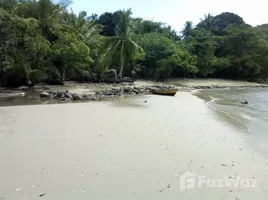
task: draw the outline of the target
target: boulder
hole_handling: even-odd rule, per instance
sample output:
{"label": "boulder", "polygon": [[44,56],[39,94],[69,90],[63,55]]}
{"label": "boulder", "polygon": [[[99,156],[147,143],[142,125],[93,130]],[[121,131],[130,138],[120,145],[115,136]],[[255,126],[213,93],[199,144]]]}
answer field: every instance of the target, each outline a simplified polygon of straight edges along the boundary
{"label": "boulder", "polygon": [[49,98],[50,96],[50,95],[47,91],[43,91],[40,95],[41,98]]}
{"label": "boulder", "polygon": [[58,91],[55,96],[55,98],[62,99],[60,98],[65,97],[65,93],[64,92],[60,92]]}
{"label": "boulder", "polygon": [[71,99],[72,99],[72,95],[68,92],[70,91],[66,91],[64,95],[66,97],[64,98]]}
{"label": "boulder", "polygon": [[142,92],[138,89],[133,89],[133,92],[136,94],[140,94]]}
{"label": "boulder", "polygon": [[78,93],[73,93],[72,95],[72,99],[75,100],[82,100],[84,98],[82,96],[77,94]]}
{"label": "boulder", "polygon": [[129,87],[127,87],[123,89],[124,93],[129,93],[129,94],[133,92],[133,88]]}

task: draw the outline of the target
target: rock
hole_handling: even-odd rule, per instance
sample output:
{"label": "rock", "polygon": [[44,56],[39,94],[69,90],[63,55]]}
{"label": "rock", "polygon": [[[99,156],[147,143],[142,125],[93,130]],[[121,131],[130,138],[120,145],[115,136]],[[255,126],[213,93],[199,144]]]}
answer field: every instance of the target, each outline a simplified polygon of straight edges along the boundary
{"label": "rock", "polygon": [[248,104],[248,101],[242,101],[241,104],[245,104],[244,105]]}
{"label": "rock", "polygon": [[141,91],[137,89],[133,89],[133,92],[136,94],[140,94],[141,92]]}
{"label": "rock", "polygon": [[59,99],[62,101],[66,101],[68,99],[64,96],[63,96]]}
{"label": "rock", "polygon": [[42,197],[46,195],[46,193],[42,193],[38,196],[41,197]]}
{"label": "rock", "polygon": [[133,88],[129,87],[123,89],[124,93],[127,93],[131,94],[133,92]]}
{"label": "rock", "polygon": [[95,101],[98,100],[100,99],[96,96],[95,96],[91,99]]}
{"label": "rock", "polygon": [[65,94],[65,98],[70,99],[72,99],[72,95],[68,92],[70,91],[66,91]]}
{"label": "rock", "polygon": [[95,95],[85,94],[82,96],[84,100],[92,100],[94,96]]}
{"label": "rock", "polygon": [[82,96],[77,94],[78,93],[72,93],[72,99],[75,100],[82,100],[84,98]]}
{"label": "rock", "polygon": [[60,98],[65,97],[65,93],[64,92],[60,92],[58,91],[55,96],[55,98],[62,99]]}
{"label": "rock", "polygon": [[41,99],[42,98],[46,98],[50,97],[50,94],[48,92],[44,91],[40,94]]}

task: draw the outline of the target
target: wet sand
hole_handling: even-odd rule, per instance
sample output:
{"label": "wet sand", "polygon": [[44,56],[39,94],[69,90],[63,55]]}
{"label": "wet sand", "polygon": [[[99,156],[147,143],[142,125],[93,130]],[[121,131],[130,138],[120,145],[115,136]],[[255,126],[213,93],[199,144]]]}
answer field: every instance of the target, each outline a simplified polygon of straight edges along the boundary
{"label": "wet sand", "polygon": [[221,86],[231,87],[236,86],[247,86],[252,87],[257,86],[264,85],[266,84],[260,84],[258,83],[245,81],[233,80],[220,79],[210,78],[202,79],[198,78],[196,79],[170,79],[167,81],[169,84],[173,84],[178,85],[191,87],[198,86],[216,86],[214,85]]}
{"label": "wet sand", "polygon": [[[161,200],[165,199],[214,200],[268,200],[268,160],[262,155],[257,153],[250,145],[250,138],[246,139],[243,132],[224,121],[212,110],[207,107],[204,101],[186,92],[180,92],[174,97],[151,96],[120,99],[112,101],[54,105],[41,105],[6,107],[0,107],[0,200],[46,199],[73,200],[86,200],[90,199],[99,200],[129,200],[146,199]],[[238,176],[245,179],[257,179],[258,188],[231,187],[215,188],[204,187],[181,191],[180,176],[187,172],[213,179]]]}

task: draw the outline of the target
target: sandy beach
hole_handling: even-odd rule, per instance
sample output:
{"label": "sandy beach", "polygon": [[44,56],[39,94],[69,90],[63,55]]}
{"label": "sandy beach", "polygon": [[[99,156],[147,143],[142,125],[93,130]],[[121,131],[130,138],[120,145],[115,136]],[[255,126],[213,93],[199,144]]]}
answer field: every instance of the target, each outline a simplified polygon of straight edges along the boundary
{"label": "sandy beach", "polygon": [[[195,200],[268,200],[268,161],[266,157],[255,150],[250,144],[250,137],[245,136],[244,132],[226,122],[202,100],[188,92],[179,92],[175,97],[149,96],[139,96],[132,98],[122,98],[111,101],[67,104],[0,107],[0,200],[29,200],[33,199],[84,200],[92,199],[97,200],[146,200],[180,199]],[[198,179],[224,179],[224,176],[231,180],[239,176],[244,183],[230,187],[223,183],[223,187],[202,185]],[[187,190],[183,190],[182,177],[185,173],[190,174],[196,178],[194,188],[187,189],[191,184],[188,180],[184,182]],[[250,184],[247,188],[247,179]]]}

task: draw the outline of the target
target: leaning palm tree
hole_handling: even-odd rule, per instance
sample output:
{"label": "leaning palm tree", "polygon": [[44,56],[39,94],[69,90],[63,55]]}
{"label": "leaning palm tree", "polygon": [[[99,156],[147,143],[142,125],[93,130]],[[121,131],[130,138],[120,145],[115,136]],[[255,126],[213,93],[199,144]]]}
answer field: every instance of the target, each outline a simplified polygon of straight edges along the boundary
{"label": "leaning palm tree", "polygon": [[104,43],[103,47],[104,51],[101,58],[101,65],[106,67],[110,65],[112,64],[110,63],[118,64],[119,66],[119,75],[118,73],[119,78],[122,78],[124,66],[127,60],[135,60],[139,58],[143,55],[143,49],[136,43],[131,39],[130,33],[131,17],[131,13],[132,15],[131,9],[127,9],[129,10],[124,10],[120,12],[120,20],[118,24],[116,26],[116,36],[111,37],[107,37]]}

